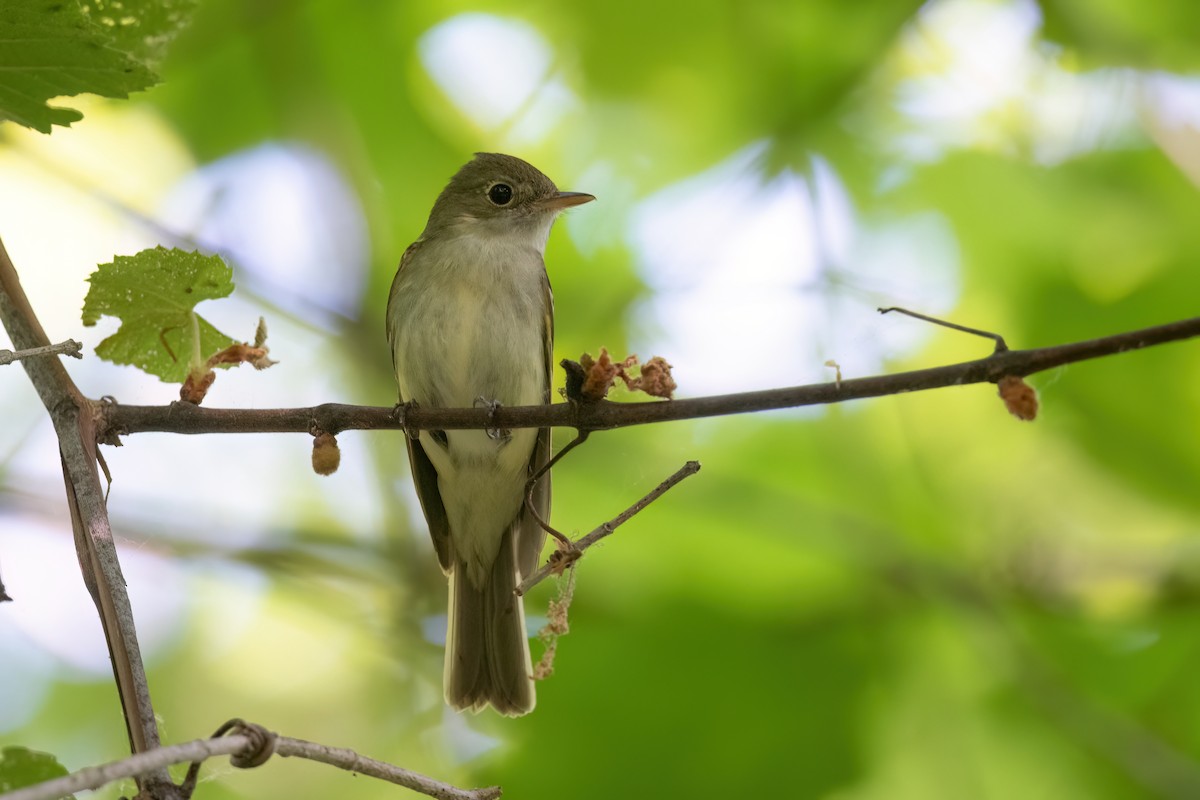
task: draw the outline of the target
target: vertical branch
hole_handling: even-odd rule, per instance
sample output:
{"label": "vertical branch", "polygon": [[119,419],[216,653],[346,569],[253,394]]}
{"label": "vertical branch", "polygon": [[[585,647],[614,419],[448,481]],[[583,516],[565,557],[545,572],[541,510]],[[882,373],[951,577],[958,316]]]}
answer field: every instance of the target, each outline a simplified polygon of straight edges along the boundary
{"label": "vertical branch", "polygon": [[[133,620],[132,612],[113,540],[97,467],[95,425],[90,402],[81,394],[56,356],[25,359],[22,363],[50,415],[57,434],[77,552],[83,578],[99,612],[114,669],[114,673],[133,752],[142,752],[159,746],[159,737]],[[0,241],[0,317],[16,349],[24,350],[49,345],[49,341],[29,304],[9,256]],[[151,776],[149,783],[157,786],[171,783],[164,769],[160,776]]]}

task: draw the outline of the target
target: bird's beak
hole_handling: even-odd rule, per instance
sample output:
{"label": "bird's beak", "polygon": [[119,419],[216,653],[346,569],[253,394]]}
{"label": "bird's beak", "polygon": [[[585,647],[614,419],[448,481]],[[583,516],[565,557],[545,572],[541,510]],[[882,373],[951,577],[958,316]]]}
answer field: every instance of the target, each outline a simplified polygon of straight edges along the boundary
{"label": "bird's beak", "polygon": [[595,200],[594,196],[590,194],[577,192],[560,192],[555,195],[540,201],[540,205],[545,209],[550,210],[559,211]]}

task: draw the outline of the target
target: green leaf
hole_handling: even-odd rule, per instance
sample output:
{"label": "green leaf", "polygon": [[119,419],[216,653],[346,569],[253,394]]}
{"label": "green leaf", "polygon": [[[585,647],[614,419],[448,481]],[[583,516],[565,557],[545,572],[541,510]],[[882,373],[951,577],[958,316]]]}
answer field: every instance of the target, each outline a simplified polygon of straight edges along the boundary
{"label": "green leaf", "polygon": [[9,746],[0,751],[0,794],[68,775],[68,770],[60,764],[53,755],[28,749],[20,746]]}
{"label": "green leaf", "polygon": [[[90,93],[107,97],[124,98],[157,82],[157,76],[131,53],[122,50],[104,22],[85,14],[75,0],[6,0],[0,8],[0,120],[9,120],[48,134],[54,124],[67,126],[83,117],[77,110],[46,105],[50,98]],[[111,28],[122,28],[120,19],[114,19]]]}
{"label": "green leaf", "polygon": [[193,312],[200,301],[228,296],[233,291],[232,270],[220,257],[157,247],[131,256],[116,256],[112,263],[101,265],[88,279],[91,285],[85,300],[82,316],[85,325],[94,325],[104,315],[119,317],[123,323],[116,333],[102,341],[95,350],[99,356],[114,363],[132,365],[167,382],[182,382],[193,369],[199,370],[208,356],[236,342]]}
{"label": "green leaf", "polygon": [[88,18],[106,31],[110,46],[134,57],[152,69],[156,69],[164,58],[167,47],[175,37],[190,21],[196,4],[195,0],[92,0],[82,7]]}

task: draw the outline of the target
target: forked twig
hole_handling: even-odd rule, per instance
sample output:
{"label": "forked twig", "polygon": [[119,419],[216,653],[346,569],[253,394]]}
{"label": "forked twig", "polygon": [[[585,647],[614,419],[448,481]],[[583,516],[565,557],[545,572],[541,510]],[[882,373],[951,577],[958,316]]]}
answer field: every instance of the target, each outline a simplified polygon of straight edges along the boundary
{"label": "forked twig", "polygon": [[689,461],[654,489],[616,517],[604,523],[576,541],[568,543],[567,547],[554,553],[543,566],[524,579],[514,591],[517,596],[522,596],[552,573],[559,574],[580,558],[585,550],[611,534],[619,527],[685,478],[698,472],[702,466],[696,461]]}
{"label": "forked twig", "polygon": [[578,432],[576,437],[564,447],[530,477],[525,488],[525,503],[526,507],[535,520],[545,531],[556,539],[564,549],[572,548],[572,543],[569,537],[552,527],[548,522],[542,518],[533,502],[533,494],[537,482],[570,451],[587,440],[590,432],[585,430]]}

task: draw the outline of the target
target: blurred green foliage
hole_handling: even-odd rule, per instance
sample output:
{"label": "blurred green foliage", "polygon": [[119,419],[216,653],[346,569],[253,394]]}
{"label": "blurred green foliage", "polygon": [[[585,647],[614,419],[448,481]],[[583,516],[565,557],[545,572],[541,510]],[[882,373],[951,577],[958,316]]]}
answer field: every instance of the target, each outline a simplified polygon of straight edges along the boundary
{"label": "blurred green foliage", "polygon": [[68,774],[66,769],[51,755],[19,747],[9,746],[0,751],[0,790],[5,792],[57,778]]}
{"label": "blurred green foliage", "polygon": [[[444,603],[444,580],[393,489],[404,462],[398,434],[355,437],[388,500],[387,543],[371,542],[303,494],[313,475],[292,477],[303,521],[281,520],[287,543],[219,553],[268,577],[272,626],[220,655],[194,644],[228,623],[208,606],[227,592],[218,573],[199,595],[183,643],[149,669],[168,740],[196,737],[238,715],[292,735],[359,750],[464,785],[502,784],[512,797],[756,797],[917,800],[993,797],[1109,799],[1200,796],[1200,699],[1192,673],[1200,645],[1194,618],[1200,607],[1200,380],[1194,344],[1177,344],[1039,374],[1043,417],[1030,425],[1009,418],[989,386],[885,398],[807,414],[777,413],[600,433],[555,472],[555,519],[561,529],[585,531],[618,512],[689,458],[706,466],[581,561],[569,634],[532,716],[447,722],[440,701],[441,649],[422,633]],[[959,322],[1001,331],[1013,347],[1052,345],[1195,315],[1200,286],[1196,188],[1142,117],[1122,136],[1052,158],[1038,158],[1033,124],[1047,106],[1016,105],[988,122],[988,135],[910,154],[896,144],[915,123],[903,100],[906,82],[922,69],[912,43],[934,38],[937,13],[1009,8],[1038,21],[1030,50],[1078,77],[1092,67],[1194,70],[1196,58],[1188,3],[1082,2],[695,2],[685,7],[644,3],[203,1],[163,65],[164,84],[135,101],[165,118],[201,164],[267,141],[302,141],[328,156],[355,187],[368,221],[373,256],[360,310],[331,337],[343,402],[389,403],[394,394],[382,329],[383,302],[400,253],[419,232],[437,191],[473,149],[516,149],[570,189],[602,191],[572,182],[594,162],[607,164],[628,204],[765,140],[764,171],[809,172],[814,155],[831,164],[864,219],[933,211],[948,220],[961,250]],[[575,101],[541,141],[530,144],[461,112],[422,65],[422,38],[433,27],[468,11],[522,22],[542,34]],[[619,215],[616,229],[586,253],[556,229],[547,258],[555,288],[559,356],[628,345],[627,322],[649,295]],[[220,777],[199,787],[203,797],[393,796],[392,787],[291,761]],[[37,720],[13,737],[72,740],[81,714],[113,721],[112,686],[62,684]],[[894,369],[979,357],[978,343],[941,331]],[[100,760],[121,755],[120,726],[88,722]],[[499,746],[477,756],[465,725],[494,738]],[[541,589],[528,606],[544,609],[552,588]],[[214,558],[179,548],[181,560]]]}

